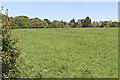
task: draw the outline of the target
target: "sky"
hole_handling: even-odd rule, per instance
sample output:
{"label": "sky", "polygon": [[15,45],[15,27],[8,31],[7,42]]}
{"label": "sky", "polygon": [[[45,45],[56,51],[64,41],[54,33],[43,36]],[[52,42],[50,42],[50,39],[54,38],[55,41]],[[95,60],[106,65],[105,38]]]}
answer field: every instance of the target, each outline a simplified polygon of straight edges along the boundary
{"label": "sky", "polygon": [[118,4],[118,20],[120,23],[120,1]]}
{"label": "sky", "polygon": [[7,2],[116,2],[120,1],[120,0],[2,0],[0,1]]}
{"label": "sky", "polygon": [[4,9],[9,9],[9,16],[14,16],[12,17],[23,15],[27,16],[31,18],[33,18],[37,17],[43,20],[44,19],[46,18],[52,21],[55,20],[63,20],[68,22],[72,19],[74,18],[76,20],[86,18],[88,15],[92,20],[93,21],[101,21],[99,20],[106,21],[104,20],[110,21],[110,20],[114,21],[118,21],[118,2],[2,2],[2,3],[4,7]]}

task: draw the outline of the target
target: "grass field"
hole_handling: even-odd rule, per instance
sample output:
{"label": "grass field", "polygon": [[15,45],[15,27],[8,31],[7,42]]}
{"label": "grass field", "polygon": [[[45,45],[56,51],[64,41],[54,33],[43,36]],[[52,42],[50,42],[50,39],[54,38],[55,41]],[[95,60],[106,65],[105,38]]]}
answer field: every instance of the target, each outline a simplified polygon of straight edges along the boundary
{"label": "grass field", "polygon": [[36,77],[40,77],[41,73],[41,69],[43,68],[42,77],[45,78],[117,78],[118,76],[118,29],[116,28],[82,28],[78,29],[19,29],[13,30],[14,37],[24,34],[26,35],[21,39],[19,43],[17,43],[18,48],[24,49],[22,52],[22,56],[26,65],[27,69],[24,73],[21,74],[25,75],[29,75],[25,77],[29,77],[33,78]]}

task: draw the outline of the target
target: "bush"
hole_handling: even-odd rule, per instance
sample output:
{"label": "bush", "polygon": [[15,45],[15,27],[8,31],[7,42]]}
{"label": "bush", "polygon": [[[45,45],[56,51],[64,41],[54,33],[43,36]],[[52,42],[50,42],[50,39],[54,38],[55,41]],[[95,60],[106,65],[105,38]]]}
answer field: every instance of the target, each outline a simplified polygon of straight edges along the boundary
{"label": "bush", "polygon": [[97,27],[93,24],[89,24],[88,27]]}
{"label": "bush", "polygon": [[21,54],[21,50],[17,49],[16,45],[15,45],[17,41],[21,38],[20,37],[17,39],[15,39],[12,37],[10,27],[11,27],[8,19],[7,15],[3,16],[2,15],[2,19],[6,20],[3,22],[2,23],[2,78],[16,78],[18,75],[20,71],[19,72],[17,61],[19,57]]}
{"label": "bush", "polygon": [[33,23],[32,24],[32,28],[44,28],[44,27],[43,23],[39,22],[41,23],[35,22]]}

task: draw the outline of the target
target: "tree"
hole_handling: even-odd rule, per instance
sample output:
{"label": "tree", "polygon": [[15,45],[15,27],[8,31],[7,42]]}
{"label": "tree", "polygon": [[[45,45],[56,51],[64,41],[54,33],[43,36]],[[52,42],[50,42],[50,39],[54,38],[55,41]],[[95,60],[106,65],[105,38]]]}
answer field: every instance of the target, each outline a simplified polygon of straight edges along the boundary
{"label": "tree", "polygon": [[118,22],[112,22],[111,27],[118,27],[119,23],[118,25]]}
{"label": "tree", "polygon": [[44,28],[44,24],[42,22],[38,23],[40,22],[33,22],[32,24],[32,28]]}
{"label": "tree", "polygon": [[[43,23],[42,23],[42,20],[38,18],[32,18],[30,19],[30,26],[31,28],[41,28],[41,26],[44,27]],[[39,23],[41,23],[39,24]],[[40,24],[41,24],[41,25]]]}
{"label": "tree", "polygon": [[18,16],[21,17],[29,19],[29,17],[25,16]]}
{"label": "tree", "polygon": [[85,20],[86,19],[81,19],[82,27],[85,26],[85,22],[84,24]]}
{"label": "tree", "polygon": [[78,22],[76,22],[73,24],[73,28],[76,28],[78,26]]}
{"label": "tree", "polygon": [[87,16],[83,22],[82,21],[83,27],[90,27],[87,25],[91,24],[91,19],[88,17]]}
{"label": "tree", "polygon": [[77,28],[78,26],[78,28],[82,27],[82,23],[80,19],[79,18],[77,22],[78,22]]}
{"label": "tree", "polygon": [[58,24],[59,28],[63,28],[64,27],[64,23],[59,22]]}
{"label": "tree", "polygon": [[63,28],[64,27],[64,23],[61,23],[61,21],[55,20],[51,23],[51,26],[54,28]]}
{"label": "tree", "polygon": [[69,25],[72,29],[74,24],[74,23],[69,23]]}
{"label": "tree", "polygon": [[67,22],[65,23],[63,28],[70,28],[69,24]]}
{"label": "tree", "polygon": [[111,22],[107,21],[103,21],[101,25],[101,27],[110,27],[111,26]]}
{"label": "tree", "polygon": [[48,23],[44,20],[42,20],[42,22],[44,26],[43,25],[44,28],[48,28]]}
{"label": "tree", "polygon": [[75,23],[75,19],[73,18],[74,19],[70,20],[70,23]]}
{"label": "tree", "polygon": [[77,24],[79,23],[75,22],[75,21],[74,17],[72,20],[70,20],[69,24],[71,28],[73,28],[77,27]]}
{"label": "tree", "polygon": [[51,21],[47,19],[44,19],[44,21],[45,21],[49,24],[47,25],[51,24]]}
{"label": "tree", "polygon": [[94,21],[93,22],[94,27],[100,27],[99,23]]}
{"label": "tree", "polygon": [[52,27],[54,28],[58,28],[58,21],[56,20],[55,19],[52,23]]}
{"label": "tree", "polygon": [[37,18],[31,18],[30,21],[31,24],[35,22],[41,22],[41,19]]}
{"label": "tree", "polygon": [[98,23],[101,28],[102,22],[102,21],[98,21],[100,22]]}
{"label": "tree", "polygon": [[20,28],[18,29],[23,28],[29,28],[30,26],[30,21],[28,17],[22,16],[18,16],[14,18],[11,22],[12,28]]}
{"label": "tree", "polygon": [[99,23],[97,21],[95,25],[97,26],[95,27],[100,27]]}

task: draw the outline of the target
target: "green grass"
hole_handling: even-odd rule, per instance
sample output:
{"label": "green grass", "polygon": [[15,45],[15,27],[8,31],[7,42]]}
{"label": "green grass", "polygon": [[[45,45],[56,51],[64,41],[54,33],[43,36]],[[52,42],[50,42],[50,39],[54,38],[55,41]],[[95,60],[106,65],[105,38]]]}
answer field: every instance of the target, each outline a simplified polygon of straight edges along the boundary
{"label": "green grass", "polygon": [[39,77],[39,75],[41,68],[41,66],[44,70],[42,74],[42,77],[47,78],[117,78],[118,76],[118,29],[116,28],[82,28],[78,29],[19,29],[13,30],[14,37],[24,34],[26,35],[21,39],[19,43],[17,43],[18,48],[24,49],[22,52],[22,56],[26,65],[27,69],[24,73],[21,74],[25,75],[29,75],[28,77],[34,78],[35,77]]}

